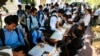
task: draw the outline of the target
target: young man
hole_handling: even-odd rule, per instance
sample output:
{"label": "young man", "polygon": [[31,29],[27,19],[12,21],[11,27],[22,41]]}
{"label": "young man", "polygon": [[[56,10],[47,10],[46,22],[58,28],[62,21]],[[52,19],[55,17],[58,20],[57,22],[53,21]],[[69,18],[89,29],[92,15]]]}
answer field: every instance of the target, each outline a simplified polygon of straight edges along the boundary
{"label": "young man", "polygon": [[30,14],[31,10],[31,6],[27,5],[25,7],[25,11],[23,15],[22,15],[20,19],[20,23],[23,29],[21,30],[24,32],[26,43],[27,41],[28,45],[29,47],[30,45],[28,38],[29,36],[28,31],[29,33],[27,26],[27,18],[30,16],[31,12]]}
{"label": "young man", "polygon": [[18,7],[17,14],[19,18],[24,14],[24,10],[22,10],[22,6],[20,5],[18,5]]}
{"label": "young man", "polygon": [[[42,16],[43,18],[43,6],[41,5],[39,5],[39,10],[37,14],[37,16],[38,22]],[[39,21],[39,23],[40,23],[40,22]]]}
{"label": "young man", "polygon": [[[7,46],[11,47],[15,52],[17,48],[17,51],[23,51],[24,52],[26,50],[25,45],[24,37],[21,31],[19,31],[21,30],[15,27],[18,25],[18,16],[14,15],[11,15],[7,16],[4,20],[4,21],[6,25],[5,24],[4,28],[0,29],[0,47]],[[22,49],[22,47],[23,47],[23,48]]]}
{"label": "young man", "polygon": [[27,5],[25,7],[25,11],[23,15],[21,16],[20,23],[22,26],[24,30],[25,27],[25,31],[28,32],[27,25],[27,19],[30,15],[31,10],[31,6]]}
{"label": "young man", "polygon": [[[39,26],[38,21],[36,15],[37,17],[37,9],[36,8],[32,8],[31,11],[31,15],[28,19],[27,17],[27,24],[28,30],[31,32],[29,32],[32,37],[30,37],[30,40],[31,48],[37,44],[39,43],[37,42],[41,42],[42,38],[42,33],[39,29]],[[32,42],[31,43],[31,41],[32,41]]]}
{"label": "young man", "polygon": [[50,20],[50,29],[54,31],[56,31],[57,30],[56,26],[58,18],[57,12],[54,10],[51,15]]}

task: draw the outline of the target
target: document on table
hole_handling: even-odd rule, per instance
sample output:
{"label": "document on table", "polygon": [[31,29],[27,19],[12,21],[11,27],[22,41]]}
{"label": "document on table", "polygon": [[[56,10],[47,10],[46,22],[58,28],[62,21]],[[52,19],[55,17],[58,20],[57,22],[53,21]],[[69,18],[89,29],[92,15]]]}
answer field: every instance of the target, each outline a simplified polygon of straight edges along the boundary
{"label": "document on table", "polygon": [[43,48],[38,45],[37,45],[30,50],[29,53],[30,55],[35,56],[41,56],[46,50],[46,52],[50,52],[54,47],[51,46],[47,44],[45,44],[41,43],[45,46]]}
{"label": "document on table", "polygon": [[[12,49],[10,48],[7,48],[0,50],[0,52],[8,53],[10,56],[13,56]],[[2,55],[1,54],[1,56],[2,56]]]}
{"label": "document on table", "polygon": [[72,25],[70,24],[64,24],[63,27],[69,29],[70,29]]}
{"label": "document on table", "polygon": [[64,32],[65,34],[66,29],[61,29],[63,30],[58,30],[55,32],[54,33],[51,37],[51,39],[62,40],[63,38]]}

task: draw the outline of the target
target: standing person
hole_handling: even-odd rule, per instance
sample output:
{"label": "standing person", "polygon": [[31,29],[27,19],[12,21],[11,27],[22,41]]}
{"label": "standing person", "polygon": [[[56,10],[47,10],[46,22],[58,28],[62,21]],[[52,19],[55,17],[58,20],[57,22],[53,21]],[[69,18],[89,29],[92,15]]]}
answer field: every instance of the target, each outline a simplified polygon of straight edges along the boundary
{"label": "standing person", "polygon": [[24,38],[23,34],[19,28],[16,28],[16,27],[18,24],[18,16],[14,15],[11,15],[7,16],[4,20],[4,21],[6,25],[5,24],[4,28],[0,29],[0,47],[7,46],[11,47],[15,53],[17,51],[18,52],[22,51],[23,54],[27,53],[27,50]]}
{"label": "standing person", "polygon": [[94,25],[96,24],[96,21],[100,15],[100,5],[98,5],[98,7],[94,13],[94,15],[93,20],[95,24]]}
{"label": "standing person", "polygon": [[83,18],[82,19],[83,23],[84,21],[85,27],[86,29],[88,25],[89,26],[90,26],[91,14],[92,13],[91,9],[85,9],[85,14]]}
{"label": "standing person", "polygon": [[22,30],[25,35],[25,40],[27,41],[28,45],[29,47],[30,45],[28,39],[29,36],[28,31],[29,33],[27,26],[27,18],[30,16],[31,12],[30,14],[31,10],[31,6],[27,5],[25,7],[25,11],[23,15],[22,15],[20,19],[20,23],[23,29]]}
{"label": "standing person", "polygon": [[42,28],[46,28],[44,27],[46,23],[45,23],[47,19],[48,21],[49,14],[49,10],[48,9],[44,9],[43,12],[43,14],[41,16],[39,21]]}
{"label": "standing person", "polygon": [[31,36],[29,40],[30,40],[30,42],[31,48],[35,46],[37,44],[39,43],[37,42],[41,42],[42,38],[42,33],[39,29],[39,26],[38,21],[36,15],[37,17],[37,9],[36,8],[32,8],[31,11],[31,15],[28,19],[27,17],[27,24],[28,30],[30,34],[30,36]]}
{"label": "standing person", "polygon": [[41,17],[43,19],[44,18],[43,11],[43,6],[41,5],[39,5],[39,10],[37,14],[37,19],[39,22],[39,26],[41,26],[41,21],[40,23]]}
{"label": "standing person", "polygon": [[97,18],[100,14],[100,5],[98,5],[98,7],[96,11],[94,13],[95,18],[97,15]]}
{"label": "standing person", "polygon": [[19,18],[24,14],[24,10],[22,10],[22,6],[20,5],[18,5],[18,7],[17,14]]}
{"label": "standing person", "polygon": [[53,10],[50,18],[50,29],[54,31],[58,30],[57,29],[56,26],[58,18],[57,11],[54,10],[54,12]]}
{"label": "standing person", "polygon": [[27,19],[30,15],[31,10],[31,6],[27,5],[25,7],[25,11],[20,20],[20,23],[25,30],[27,32],[28,32],[27,25]]}
{"label": "standing person", "polygon": [[58,17],[57,26],[58,29],[62,28],[62,27],[64,23],[65,22],[63,18],[65,17],[63,17],[64,13],[64,10],[63,9],[59,9],[57,15],[58,13]]}

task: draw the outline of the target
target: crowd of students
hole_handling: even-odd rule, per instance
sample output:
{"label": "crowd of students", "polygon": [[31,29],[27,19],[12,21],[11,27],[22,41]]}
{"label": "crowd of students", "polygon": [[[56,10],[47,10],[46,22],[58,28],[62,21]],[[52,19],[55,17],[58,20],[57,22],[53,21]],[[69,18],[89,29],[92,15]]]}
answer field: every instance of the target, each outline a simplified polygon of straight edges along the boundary
{"label": "crowd of students", "polygon": [[[17,15],[10,15],[6,17],[5,17],[4,21],[6,25],[5,24],[4,28],[0,29],[0,47],[6,46],[10,46],[13,50],[14,52],[14,56],[18,55],[18,53],[22,54],[22,56],[27,56],[29,50],[35,46],[35,45],[39,45],[42,46],[42,45],[38,43],[42,42],[46,42],[51,43],[49,37],[50,39],[50,37],[55,31],[60,30],[64,27],[61,27],[65,24],[68,25],[66,24],[71,24],[73,25],[70,30],[68,34],[65,34],[68,36],[65,36],[64,40],[60,41],[56,41],[57,45],[57,48],[60,48],[60,51],[59,56],[73,56],[77,54],[77,50],[78,50],[83,47],[83,42],[81,41],[83,41],[82,37],[86,28],[88,27],[86,26],[91,26],[91,20],[93,15],[92,14],[92,10],[89,6],[81,4],[70,5],[67,3],[66,2],[64,7],[60,7],[60,4],[56,3],[55,4],[51,3],[52,4],[46,4],[45,6],[41,5],[39,5],[39,10],[37,10],[34,6],[26,5],[25,6],[25,10],[23,10],[21,5],[18,5],[18,8]],[[54,45],[56,44],[54,43],[53,43]]]}

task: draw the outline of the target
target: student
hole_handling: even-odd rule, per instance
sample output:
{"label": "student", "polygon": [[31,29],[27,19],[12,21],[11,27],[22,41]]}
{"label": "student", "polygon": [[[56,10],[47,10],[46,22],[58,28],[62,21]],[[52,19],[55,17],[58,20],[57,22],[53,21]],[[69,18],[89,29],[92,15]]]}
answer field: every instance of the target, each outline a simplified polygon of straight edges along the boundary
{"label": "student", "polygon": [[85,14],[83,18],[82,19],[84,23],[86,28],[88,28],[86,27],[90,25],[90,24],[92,11],[90,10],[92,9],[85,9]]}
{"label": "student", "polygon": [[42,13],[39,21],[41,26],[42,27],[46,26],[44,25],[46,20],[48,20],[49,15],[47,14],[49,14],[49,10],[48,9],[44,9],[43,11],[43,15]]}
{"label": "student", "polygon": [[74,30],[71,32],[71,39],[70,37],[71,41],[68,45],[69,53],[70,51],[70,56],[72,56],[76,55],[78,50],[81,48],[82,48],[83,44],[83,40],[81,38],[83,37],[84,29],[85,28],[84,23],[81,23],[72,29]]}
{"label": "student", "polygon": [[69,56],[69,51],[68,51],[66,42],[62,41],[58,41],[55,45],[54,49],[47,55],[50,56]]}
{"label": "student", "polygon": [[68,51],[66,42],[62,41],[58,41],[56,45],[57,49],[59,52],[59,56],[69,56],[69,51]]}
{"label": "student", "polygon": [[58,17],[57,26],[58,29],[62,28],[62,27],[64,23],[65,22],[63,18],[64,12],[64,10],[63,9],[59,9],[57,15],[58,13]]}
{"label": "student", "polygon": [[31,36],[29,40],[30,41],[33,41],[31,42],[30,42],[31,48],[40,42],[41,42],[42,38],[42,33],[39,29],[39,26],[38,21],[36,15],[37,17],[37,9],[36,8],[32,8],[31,11],[31,15],[28,19],[27,17],[27,25],[29,32],[29,33]]}
{"label": "student", "polygon": [[[38,21],[41,19],[39,18],[43,18],[43,6],[41,5],[39,5],[39,10],[37,14],[37,17]],[[40,22],[39,23],[40,25]]]}
{"label": "student", "polygon": [[57,11],[54,10],[51,15],[50,20],[50,26],[51,30],[56,31],[57,30],[56,25],[58,18]]}
{"label": "student", "polygon": [[18,5],[18,7],[17,14],[19,18],[24,14],[24,10],[22,10],[22,6],[20,5]]}
{"label": "student", "polygon": [[[94,15],[95,17],[98,16],[100,15],[100,5],[98,5],[98,7],[96,11],[95,10]],[[95,19],[96,19],[97,18],[95,18]]]}
{"label": "student", "polygon": [[23,29],[22,30],[24,34],[25,38],[26,42],[27,40],[28,46],[30,46],[29,39],[28,41],[29,33],[28,35],[29,30],[28,32],[27,21],[27,19],[30,15],[31,10],[31,6],[27,5],[25,5],[25,9],[24,13],[21,17],[19,21],[20,21],[20,25],[21,25]]}
{"label": "student", "polygon": [[[13,50],[13,51],[17,51],[15,49],[19,48],[18,49],[18,51],[23,51],[24,54],[25,52],[26,54],[27,50],[24,38],[23,33],[20,31],[21,30],[15,27],[18,25],[18,16],[14,15],[10,15],[8,16],[4,19],[4,21],[6,25],[5,24],[4,29],[3,27],[0,31],[1,36],[0,34],[0,47],[7,46],[11,47]],[[25,48],[22,48],[23,47]],[[20,48],[22,49],[19,49]]]}
{"label": "student", "polygon": [[94,23],[96,23],[96,21],[100,15],[100,5],[98,5],[98,7],[94,13],[93,20]]}
{"label": "student", "polygon": [[23,29],[25,29],[25,32],[28,32],[27,25],[27,18],[30,16],[31,6],[27,5],[25,7],[25,11],[20,20],[20,24],[22,25]]}
{"label": "student", "polygon": [[31,30],[35,30],[39,28],[37,17],[37,9],[36,8],[32,8],[31,10],[31,14],[30,17],[27,18],[27,25],[29,32]]}

